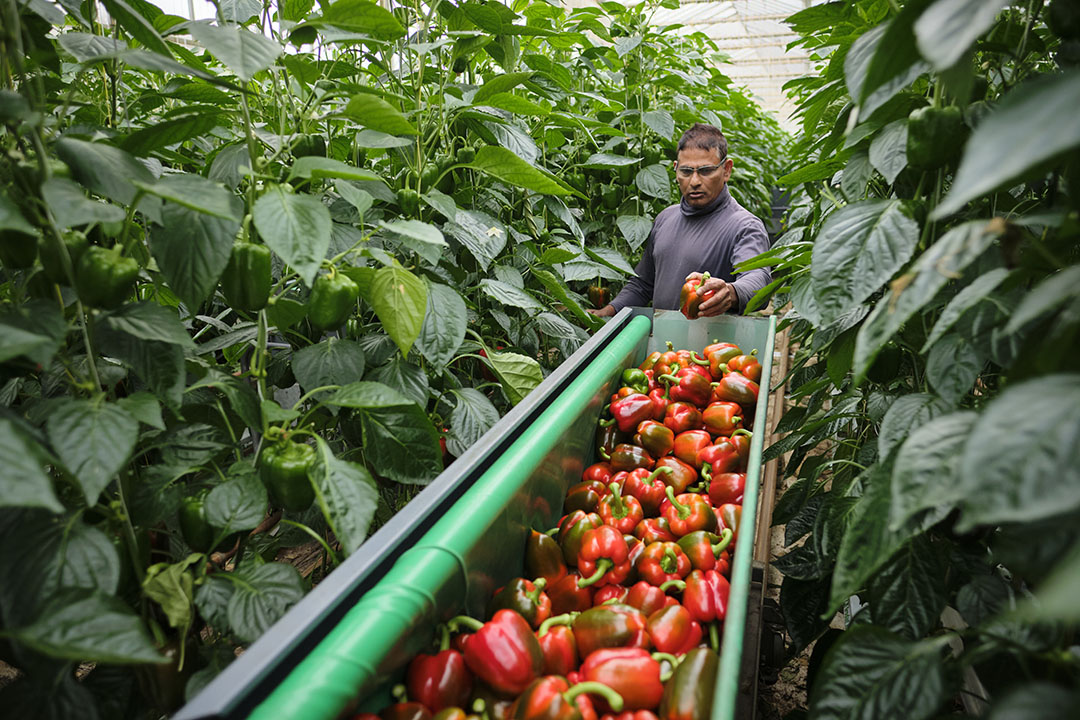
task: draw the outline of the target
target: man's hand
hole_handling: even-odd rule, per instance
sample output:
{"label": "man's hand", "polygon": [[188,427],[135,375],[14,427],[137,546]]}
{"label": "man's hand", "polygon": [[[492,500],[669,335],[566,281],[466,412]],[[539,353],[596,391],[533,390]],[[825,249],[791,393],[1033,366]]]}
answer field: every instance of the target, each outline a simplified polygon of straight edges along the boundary
{"label": "man's hand", "polygon": [[[702,301],[698,309],[699,316],[706,317],[718,316],[737,306],[737,295],[733,285],[718,278],[710,277],[697,290],[698,296],[704,296],[707,291],[714,291],[712,297]],[[702,277],[702,273],[695,272],[688,275],[684,281]]]}
{"label": "man's hand", "polygon": [[616,313],[613,305],[609,304],[602,308],[596,309],[587,308],[586,312],[598,317],[613,317]]}

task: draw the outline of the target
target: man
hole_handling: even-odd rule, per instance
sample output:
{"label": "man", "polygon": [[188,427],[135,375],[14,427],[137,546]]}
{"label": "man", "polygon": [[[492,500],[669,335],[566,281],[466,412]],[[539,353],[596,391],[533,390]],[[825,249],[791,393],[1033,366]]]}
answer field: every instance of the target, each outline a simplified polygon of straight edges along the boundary
{"label": "man", "polygon": [[708,271],[711,277],[698,289],[700,296],[711,290],[715,293],[700,304],[699,315],[709,317],[731,311],[741,313],[751,297],[772,280],[767,269],[752,270],[734,277],[733,266],[769,249],[769,241],[763,223],[732,198],[726,185],[731,175],[733,162],[727,155],[727,141],[719,128],[697,122],[679,140],[677,160],[674,165],[682,198],[680,203],[664,209],[656,218],[635,274],[609,305],[591,312],[599,317],[610,317],[623,307],[652,305],[658,309],[679,309],[680,292],[684,281]]}

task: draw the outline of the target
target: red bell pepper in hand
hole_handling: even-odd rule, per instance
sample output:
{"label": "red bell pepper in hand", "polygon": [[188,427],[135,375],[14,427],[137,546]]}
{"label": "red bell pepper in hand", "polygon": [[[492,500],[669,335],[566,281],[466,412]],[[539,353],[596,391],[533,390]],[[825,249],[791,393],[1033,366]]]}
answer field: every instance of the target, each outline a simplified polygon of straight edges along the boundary
{"label": "red bell pepper in hand", "polygon": [[579,587],[578,583],[581,578],[579,573],[571,571],[564,578],[550,586],[548,593],[552,603],[552,615],[561,615],[574,612],[582,612],[593,606],[594,589],[590,587]]}
{"label": "red bell pepper in hand", "polygon": [[647,616],[664,607],[679,604],[676,599],[666,594],[666,587],[653,585],[643,580],[632,585],[626,594],[624,604],[637,608]]}
{"label": "red bell pepper in hand", "polygon": [[745,490],[746,473],[729,472],[713,475],[709,483],[708,491],[711,504],[715,507],[730,503],[742,505]]}
{"label": "red bell pepper in hand", "polygon": [[596,512],[601,498],[606,496],[610,491],[606,483],[602,483],[598,481],[583,481],[572,486],[568,489],[564,503],[564,511],[569,513],[579,509],[585,512]]}
{"label": "red bell pepper in hand", "polygon": [[644,513],[641,504],[637,498],[629,495],[624,498],[617,482],[611,482],[610,487],[610,494],[601,499],[598,506],[598,513],[605,525],[613,527],[621,534],[629,534],[644,517]]}
{"label": "red bell pepper in hand", "polygon": [[689,319],[695,319],[699,317],[699,310],[700,304],[714,295],[715,291],[711,290],[700,292],[700,287],[711,277],[707,272],[699,277],[687,280],[682,287],[680,294],[680,312]]}
{"label": "red bell pepper in hand", "polygon": [[673,454],[679,459],[697,469],[701,469],[702,463],[698,455],[702,449],[709,447],[712,442],[710,434],[704,430],[688,430],[676,436]]}
{"label": "red bell pepper in hand", "polygon": [[647,546],[654,542],[676,541],[676,537],[672,534],[666,519],[662,517],[644,518],[635,528],[633,532],[634,536]]}
{"label": "red bell pepper in hand", "polygon": [[410,662],[406,677],[406,686],[409,697],[425,706],[433,713],[447,707],[465,705],[472,691],[473,679],[461,652],[450,648],[450,635],[447,626],[440,626],[441,637],[440,652],[434,655],[419,654]]}
{"label": "red bell pepper in hand", "polygon": [[670,486],[667,490],[668,499],[661,506],[661,512],[670,525],[672,533],[679,537],[684,536],[692,532],[701,530],[712,531],[717,528],[717,518],[712,508],[705,497],[694,493],[685,493],[676,497]]}
{"label": "red bell pepper in hand", "polygon": [[587,513],[579,510],[572,512],[562,519],[559,526],[558,543],[562,551],[564,560],[568,566],[576,566],[578,554],[580,550],[584,533],[588,530],[602,526],[603,522],[597,513]]}
{"label": "red bell pepper in hand", "polygon": [[574,621],[573,628],[580,656],[586,658],[593,652],[602,648],[625,647],[648,648],[650,642],[646,629],[647,618],[641,611],[628,605],[618,604],[612,604],[594,607],[584,612]]}
{"label": "red bell pepper in hand", "polygon": [[548,582],[542,578],[538,578],[535,583],[525,578],[514,578],[505,586],[496,591],[491,600],[488,607],[488,614],[492,615],[499,610],[508,609],[518,613],[528,621],[533,628],[537,628],[551,616],[551,600],[544,590]]}
{"label": "red bell pepper in hand", "polygon": [[709,403],[710,397],[713,393],[713,388],[709,378],[692,368],[684,368],[674,375],[665,375],[658,377],[658,381],[673,383],[669,391],[671,399],[676,402],[686,402],[695,406],[703,407]]}
{"label": "red bell pepper in hand", "polygon": [[625,585],[605,585],[596,591],[593,598],[593,607],[614,602],[622,603],[626,596],[628,591]]}
{"label": "red bell pepper in hand", "polygon": [[672,451],[674,444],[674,433],[669,427],[654,420],[646,420],[639,425],[633,438],[633,443],[645,449],[652,457],[657,458],[667,455]]}
{"label": "red bell pepper in hand", "polygon": [[584,713],[595,713],[590,700],[586,696],[586,692],[601,696],[609,706],[621,708],[623,703],[617,693],[609,687],[595,682],[582,682],[571,687],[565,678],[557,675],[549,675],[534,681],[515,701],[511,710],[511,717],[515,720],[585,720]]}
{"label": "red bell pepper in hand", "polygon": [[711,401],[721,401],[738,403],[745,409],[752,409],[757,403],[759,388],[757,383],[738,373],[728,373],[722,377],[712,390]]}
{"label": "red bell pepper in hand", "polygon": [[739,527],[741,522],[742,504],[727,503],[720,506],[717,510],[718,518],[722,528],[730,529],[733,534],[733,541],[737,539]]}
{"label": "red bell pepper in hand", "polygon": [[478,629],[465,645],[465,660],[468,667],[474,674],[498,692],[510,695],[520,694],[542,672],[544,659],[540,646],[529,624],[522,616],[511,610],[504,609],[497,611],[490,621],[481,625],[478,621],[462,616],[456,621]]}
{"label": "red bell pepper in hand", "polygon": [[599,482],[606,488],[611,476],[614,472],[609,463],[605,462],[600,462],[590,465],[583,473],[582,478],[582,482]]}
{"label": "red bell pepper in hand", "polygon": [[647,622],[647,629],[654,645],[659,652],[681,655],[700,644],[703,635],[700,623],[694,620],[688,610],[680,604],[674,604],[660,609],[649,615]]}
{"label": "red bell pepper in hand", "polygon": [[625,580],[630,572],[629,549],[622,533],[607,524],[584,532],[576,564],[583,576],[578,586],[617,584]]}
{"label": "red bell pepper in hand", "polygon": [[[584,680],[601,683],[615,690],[623,698],[623,708],[630,710],[656,708],[663,694],[660,663],[652,657],[647,650],[640,648],[607,648],[597,650],[586,657],[580,669]],[[605,709],[601,703],[601,709]]]}
{"label": "red bell pepper in hand", "polygon": [[697,430],[703,427],[701,412],[693,405],[683,402],[674,402],[669,404],[664,414],[663,423],[677,435],[692,430]]}
{"label": "red bell pepper in hand", "polygon": [[617,445],[607,458],[615,472],[629,471],[640,468],[652,469],[655,463],[654,459],[647,451],[640,447],[624,443]]}
{"label": "red bell pepper in hand", "polygon": [[732,534],[730,530],[724,528],[719,535],[706,531],[696,531],[688,534],[678,539],[677,543],[687,556],[693,569],[704,570],[711,570],[716,568],[718,558],[729,545],[732,539]]}
{"label": "red bell pepper in hand", "polygon": [[708,405],[702,413],[702,421],[705,429],[714,435],[720,435],[729,436],[735,431],[742,427],[741,406],[736,403],[724,402],[713,402]]}
{"label": "red bell pepper in hand", "polygon": [[641,506],[645,516],[651,516],[656,514],[665,496],[666,485],[663,479],[673,474],[673,470],[667,467],[658,467],[651,472],[644,469],[637,469],[627,474],[623,482],[622,490],[626,495],[635,497]]}
{"label": "red bell pepper in hand", "polygon": [[637,564],[638,572],[643,580],[658,587],[671,580],[681,580],[692,570],[690,560],[676,542],[655,542],[647,545]]}
{"label": "red bell pepper in hand", "polygon": [[693,466],[675,457],[669,456],[656,461],[655,468],[669,468],[672,472],[664,476],[664,484],[673,488],[676,494],[680,494],[698,481],[698,474]]}
{"label": "red bell pepper in hand", "polygon": [[728,580],[714,570],[694,570],[685,578],[686,586],[682,598],[682,604],[690,613],[693,619],[705,623],[725,619],[730,587]]}
{"label": "red bell pepper in hand", "polygon": [[567,613],[552,617],[545,621],[536,632],[537,638],[544,657],[544,665],[543,674],[548,675],[565,675],[578,667],[579,660],[577,652],[576,641],[570,626],[577,615]]}
{"label": "red bell pepper in hand", "polygon": [[611,413],[620,431],[626,433],[632,433],[641,422],[651,418],[654,410],[653,402],[648,395],[639,393],[632,393],[611,403]]}

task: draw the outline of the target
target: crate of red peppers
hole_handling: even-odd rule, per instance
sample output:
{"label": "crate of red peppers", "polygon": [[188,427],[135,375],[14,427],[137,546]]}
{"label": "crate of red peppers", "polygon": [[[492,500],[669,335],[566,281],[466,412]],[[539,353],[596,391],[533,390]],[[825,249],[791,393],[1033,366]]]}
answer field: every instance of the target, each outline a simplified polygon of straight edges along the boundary
{"label": "crate of red peppers", "polygon": [[555,527],[529,530],[523,556],[524,576],[512,578],[492,595],[483,620],[458,615],[438,628],[439,646],[410,660],[403,683],[394,688],[395,701],[377,713],[358,713],[351,720],[457,720],[467,718],[664,720],[711,717],[721,651],[721,633],[728,611],[733,554],[738,546],[753,434],[750,429],[757,411],[762,367],[756,352],[719,339],[703,347],[677,347],[671,342],[649,354],[639,366],[624,369],[595,426],[595,461],[565,493],[562,516]]}

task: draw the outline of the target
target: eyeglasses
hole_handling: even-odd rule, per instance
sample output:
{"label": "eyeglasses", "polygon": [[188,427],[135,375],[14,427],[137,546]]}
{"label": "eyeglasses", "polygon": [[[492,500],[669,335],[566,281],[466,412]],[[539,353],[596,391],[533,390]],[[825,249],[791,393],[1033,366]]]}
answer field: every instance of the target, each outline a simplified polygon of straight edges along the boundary
{"label": "eyeglasses", "polygon": [[680,176],[688,179],[692,177],[695,172],[702,178],[708,178],[718,171],[722,169],[723,165],[710,165],[697,167],[685,166],[678,166],[677,171]]}

